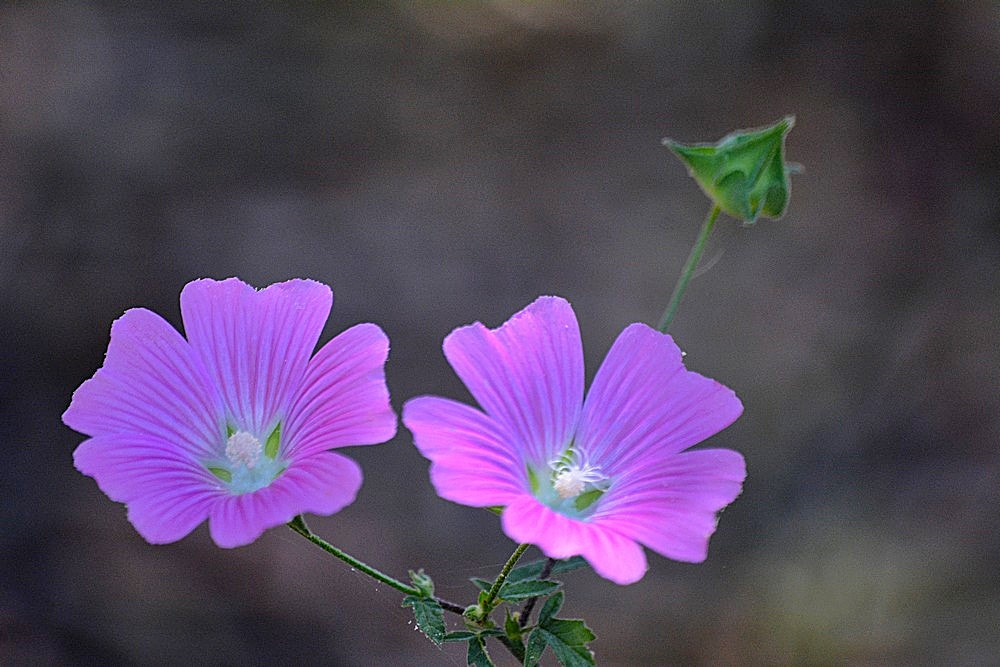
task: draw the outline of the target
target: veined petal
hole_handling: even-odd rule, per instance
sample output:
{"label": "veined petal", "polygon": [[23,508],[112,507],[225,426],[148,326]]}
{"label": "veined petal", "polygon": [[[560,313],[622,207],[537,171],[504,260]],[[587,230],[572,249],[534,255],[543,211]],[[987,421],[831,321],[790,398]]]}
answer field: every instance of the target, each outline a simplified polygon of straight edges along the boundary
{"label": "veined petal", "polygon": [[325,515],[334,513],[353,502],[361,485],[362,474],[359,466],[352,460],[333,452],[321,452],[298,460],[269,485],[252,493],[222,497],[212,506],[209,527],[213,539],[220,547],[229,548],[250,544],[266,530],[286,523],[299,514],[306,513]]}
{"label": "veined petal", "polygon": [[584,405],[576,442],[609,477],[631,466],[637,458],[651,451],[663,454],[679,452],[724,429],[742,413],[742,404],[732,391],[719,383],[684,368],[680,350],[669,336],[637,323],[629,326],[619,336],[597,373]]}
{"label": "veined petal", "polygon": [[403,411],[403,422],[413,434],[415,447],[432,462],[430,473],[432,482],[441,498],[476,507],[506,504],[515,497],[527,493],[528,485],[526,468],[520,452],[511,446],[510,438],[494,420],[476,409],[448,399],[433,397],[419,397],[406,402]]}
{"label": "veined petal", "polygon": [[631,584],[641,579],[647,568],[647,562],[641,546],[632,539],[607,526],[571,518],[554,511],[530,496],[522,496],[509,503],[502,514],[502,524],[504,532],[515,541],[531,543],[539,547],[548,557],[560,559],[578,555],[586,559],[598,574],[618,584]]}
{"label": "veined petal", "polygon": [[173,542],[182,538],[208,517],[210,507],[223,492],[220,484],[210,473],[168,443],[126,434],[95,436],[81,443],[74,452],[74,462],[77,469],[96,480],[100,488],[113,500],[127,504],[129,520],[146,540],[156,544]]}
{"label": "veined petal", "polygon": [[332,305],[332,293],[327,286],[308,280],[295,280],[274,284],[259,291],[234,277],[223,281],[204,279],[190,282],[181,292],[181,310],[188,341],[200,356],[212,379],[221,390],[229,416],[242,429],[258,433],[272,427],[288,408],[292,394],[304,375],[309,358],[315,347]]}
{"label": "veined petal", "polygon": [[114,501],[127,503],[147,494],[152,487],[177,483],[201,485],[212,491],[221,490],[218,480],[203,466],[169,443],[141,435],[116,433],[98,436],[83,441],[73,453],[74,465],[80,472],[95,479],[99,487]]}
{"label": "veined petal", "polygon": [[665,556],[679,561],[700,562],[706,559],[709,539],[716,527],[718,512],[738,496],[746,475],[745,461],[739,453],[725,449],[707,449],[686,452],[661,460],[638,463],[622,475],[601,499],[592,520],[596,523],[607,526]]}
{"label": "veined petal", "polygon": [[215,451],[224,433],[224,409],[220,395],[213,386],[201,361],[180,334],[158,315],[145,309],[131,309],[112,325],[110,342],[104,365],[74,393],[70,406],[63,415],[63,421],[73,429],[92,436],[129,433],[145,435],[173,445],[194,457],[208,456]]}
{"label": "veined petal", "polygon": [[384,332],[375,324],[359,324],[343,332],[327,343],[309,363],[304,378],[293,398],[283,436],[288,456],[298,457],[337,447],[383,443],[396,434],[397,418],[390,404],[384,369],[389,350],[389,342]]}
{"label": "veined petal", "polygon": [[457,329],[444,340],[444,352],[451,365],[487,414],[503,426],[513,438],[512,445],[524,452],[525,457],[537,463],[546,461],[564,449],[573,437],[583,395],[583,352],[577,321],[569,303],[559,297],[541,297],[493,331],[478,323]]}

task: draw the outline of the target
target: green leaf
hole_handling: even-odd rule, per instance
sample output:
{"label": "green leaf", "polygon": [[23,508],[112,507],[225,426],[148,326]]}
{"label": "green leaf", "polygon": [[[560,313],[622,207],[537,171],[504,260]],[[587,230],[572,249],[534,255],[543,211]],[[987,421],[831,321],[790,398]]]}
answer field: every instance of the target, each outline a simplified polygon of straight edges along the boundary
{"label": "green leaf", "polygon": [[493,582],[485,579],[475,577],[470,579],[476,586],[481,591],[488,591],[491,589]]}
{"label": "green leaf", "polygon": [[794,116],[788,116],[773,125],[763,128],[735,131],[714,144],[683,144],[667,138],[663,141],[686,165],[690,174],[710,199],[726,213],[747,223],[754,223],[759,216],[777,219],[784,215],[790,195],[788,174],[798,170],[784,161],[784,139],[794,124]]}
{"label": "green leaf", "polygon": [[471,639],[476,636],[476,633],[465,631],[455,631],[446,634],[442,640],[444,643],[469,641]]}
{"label": "green leaf", "polygon": [[[507,582],[515,582],[530,579],[538,579],[545,566],[547,560],[539,560],[515,568],[508,574]],[[549,575],[553,575],[574,570],[587,565],[586,561],[580,556],[575,556],[569,559],[556,561]]]}
{"label": "green leaf", "polygon": [[524,656],[525,654],[523,641],[519,639],[515,640],[506,635],[497,636],[498,641],[504,645],[519,662],[523,662]]}
{"label": "green leaf", "polygon": [[535,579],[517,582],[506,581],[499,591],[499,597],[504,600],[511,601],[523,600],[528,598],[548,595],[558,589],[562,584],[556,581]]}
{"label": "green leaf", "polygon": [[564,594],[560,591],[548,599],[543,606],[539,613],[538,625],[544,625],[557,613],[563,604]]}
{"label": "green leaf", "polygon": [[593,652],[585,645],[595,639],[595,635],[585,624],[583,620],[555,619],[549,619],[546,623],[535,628],[532,632],[532,640],[537,632],[552,649],[560,663],[566,667],[585,667],[596,664]]}
{"label": "green leaf", "polygon": [[408,606],[412,607],[418,628],[435,644],[443,643],[446,634],[442,608],[438,602],[430,599],[414,596],[408,596],[402,601],[402,606]]}
{"label": "green leaf", "polygon": [[485,637],[478,635],[472,638],[469,642],[467,657],[467,664],[474,667],[495,667],[487,652],[485,645]]}
{"label": "green leaf", "polygon": [[530,635],[526,646],[524,659],[523,663],[525,667],[537,667],[545,648],[548,644],[544,632],[539,632],[536,627]]}

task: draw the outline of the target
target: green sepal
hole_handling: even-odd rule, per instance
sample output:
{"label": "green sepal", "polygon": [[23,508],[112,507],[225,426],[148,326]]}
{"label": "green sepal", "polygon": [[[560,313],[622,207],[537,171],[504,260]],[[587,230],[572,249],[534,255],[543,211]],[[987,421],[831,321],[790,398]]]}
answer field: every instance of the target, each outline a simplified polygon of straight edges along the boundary
{"label": "green sepal", "polygon": [[423,568],[416,571],[408,570],[413,585],[421,592],[421,597],[433,598],[434,594],[434,584],[430,576],[425,574]]}
{"label": "green sepal", "polygon": [[520,642],[522,633],[518,618],[510,614],[509,609],[505,609],[504,631],[508,639],[515,642]]}
{"label": "green sepal", "polygon": [[542,580],[534,579],[516,582],[507,581],[501,587],[498,595],[501,599],[509,601],[517,601],[535,597],[548,596],[561,587],[561,582],[548,580]]}
{"label": "green sepal", "polygon": [[798,167],[787,164],[784,157],[784,139],[794,124],[794,116],[788,116],[770,126],[733,132],[714,144],[683,144],[668,138],[663,141],[686,165],[690,174],[709,198],[723,211],[733,217],[752,225],[760,216],[776,219],[784,215],[790,195],[789,174],[798,171]]}
{"label": "green sepal", "polygon": [[467,627],[474,630],[482,619],[483,613],[483,607],[479,604],[473,604],[467,606],[463,611],[462,615]]}
{"label": "green sepal", "polygon": [[281,424],[279,423],[267,438],[264,448],[264,453],[267,458],[274,460],[278,453],[280,445]]}
{"label": "green sepal", "polygon": [[220,467],[207,466],[207,469],[214,475],[221,480],[227,483],[231,483],[232,479],[232,474],[228,469]]}
{"label": "green sepal", "polygon": [[469,642],[467,657],[467,664],[473,667],[495,667],[487,652],[485,644],[485,638],[481,635],[475,635]]}
{"label": "green sepal", "polygon": [[537,495],[540,488],[540,483],[536,472],[530,465],[526,467],[529,484],[531,491],[532,495],[538,496]]}
{"label": "green sepal", "polygon": [[480,591],[477,600],[478,604],[481,608],[485,608],[486,604],[489,599],[489,592],[492,588],[492,584],[489,588]]}
{"label": "green sepal", "polygon": [[440,644],[445,640],[446,632],[443,616],[443,611],[439,603],[431,599],[411,595],[404,598],[402,605],[412,607],[418,628],[435,644]]}
{"label": "green sepal", "polygon": [[585,510],[593,504],[604,494],[604,490],[597,488],[593,488],[593,489],[583,492],[574,499],[574,506],[579,511]]}
{"label": "green sepal", "polygon": [[490,512],[497,515],[502,515],[504,508],[501,504],[497,506],[488,506],[483,508]]}

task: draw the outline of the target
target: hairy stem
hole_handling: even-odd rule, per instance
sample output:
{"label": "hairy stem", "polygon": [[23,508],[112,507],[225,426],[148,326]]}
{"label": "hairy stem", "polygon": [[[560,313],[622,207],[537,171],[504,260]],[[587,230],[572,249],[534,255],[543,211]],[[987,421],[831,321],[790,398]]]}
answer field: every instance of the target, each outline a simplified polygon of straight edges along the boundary
{"label": "hairy stem", "polygon": [[[370,566],[329,543],[311,531],[306,524],[304,519],[300,514],[287,524],[292,530],[301,535],[325,551],[347,563],[353,568],[407,595],[422,596],[422,592],[415,587],[404,583]],[[434,600],[444,609],[453,613],[461,615],[465,607],[434,596]]]}
{"label": "hairy stem", "polygon": [[514,567],[520,558],[530,545],[526,543],[518,545],[518,546],[509,558],[498,575],[486,597],[482,605],[487,614],[492,609],[501,588],[510,572]]}

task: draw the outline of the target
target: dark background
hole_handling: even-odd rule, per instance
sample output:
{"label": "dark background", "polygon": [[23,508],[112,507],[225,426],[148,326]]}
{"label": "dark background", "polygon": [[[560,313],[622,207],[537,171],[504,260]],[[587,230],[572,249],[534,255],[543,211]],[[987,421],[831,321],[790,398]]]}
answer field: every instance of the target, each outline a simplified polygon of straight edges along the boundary
{"label": "dark background", "polygon": [[[204,527],[174,545],[150,547],[127,524],[125,512],[72,467],[71,452],[82,438],[59,422],[73,390],[101,365],[111,322],[129,307],[146,306],[179,325],[178,293],[192,278],[240,276],[258,287],[295,276],[331,284],[337,300],[323,340],[359,321],[378,322],[393,340],[388,372],[394,406],[422,393],[467,397],[441,355],[440,341],[452,328],[478,319],[494,327],[542,293],[566,296],[579,314],[590,377],[617,334],[628,322],[657,320],[707,208],[706,199],[659,140],[714,141],[730,130],[797,115],[787,157],[803,164],[786,218],[746,228],[724,217],[672,328],[690,367],[734,387],[747,407],[742,419],[711,441],[743,452],[750,468],[743,495],[724,513],[706,564],[679,564],[650,553],[649,574],[635,586],[619,587],[583,570],[568,575],[567,615],[585,617],[600,637],[593,645],[601,664],[910,663],[983,664],[1000,655],[1000,391],[998,352],[1000,233],[1000,9],[991,2],[824,3],[576,3],[497,2],[225,3],[6,3],[0,10],[0,490],[0,662],[7,664],[205,664],[460,665],[462,647],[436,648],[412,630],[399,598],[281,527],[232,552],[214,547]],[[493,576],[513,547],[490,514],[437,499],[407,431],[386,445],[348,450],[367,474],[357,503],[311,526],[339,546],[398,576],[423,565],[446,597],[471,602],[469,576]]]}

